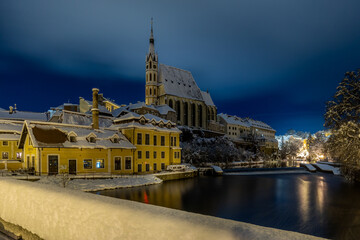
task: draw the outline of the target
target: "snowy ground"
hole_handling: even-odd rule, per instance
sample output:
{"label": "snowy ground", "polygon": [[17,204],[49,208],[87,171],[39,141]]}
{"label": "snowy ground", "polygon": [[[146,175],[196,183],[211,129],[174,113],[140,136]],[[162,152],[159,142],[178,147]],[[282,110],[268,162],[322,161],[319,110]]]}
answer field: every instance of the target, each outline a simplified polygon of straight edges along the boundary
{"label": "snowy ground", "polygon": [[141,175],[137,176],[131,175],[113,178],[111,179],[75,179],[71,180],[67,179],[62,176],[56,176],[42,177],[37,183],[48,184],[68,188],[76,190],[87,191],[95,191],[109,189],[123,188],[143,186],[148,185],[161,183],[162,180],[151,174],[147,175]]}
{"label": "snowy ground", "polygon": [[335,175],[340,175],[340,169],[327,164],[315,163],[317,164],[312,164],[318,167],[323,171],[327,172],[331,172]]}
{"label": "snowy ground", "polygon": [[7,222],[19,225],[44,239],[50,240],[85,239],[167,239],[220,239],[224,240],[231,239],[275,239],[280,240],[287,239],[320,239],[315,237],[298,233],[264,227],[246,223],[192,213],[120,199],[107,197],[49,185],[11,179],[0,178],[0,217]]}

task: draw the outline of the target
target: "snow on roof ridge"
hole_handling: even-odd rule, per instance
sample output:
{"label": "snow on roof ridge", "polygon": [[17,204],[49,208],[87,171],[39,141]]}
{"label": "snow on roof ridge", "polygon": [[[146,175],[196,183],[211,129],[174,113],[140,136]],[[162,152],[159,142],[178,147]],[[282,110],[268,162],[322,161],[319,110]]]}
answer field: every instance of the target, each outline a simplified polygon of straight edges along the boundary
{"label": "snow on roof ridge", "polygon": [[[89,117],[90,117],[93,115],[91,114],[77,112],[66,110],[62,110],[62,112],[71,114],[84,116]],[[99,115],[99,118],[106,118],[111,119],[114,117],[109,116]]]}
{"label": "snow on roof ridge", "polygon": [[180,68],[168,65],[160,63],[160,65],[164,65],[163,66],[172,68],[183,71],[187,72],[192,75],[190,71],[189,70],[185,70]]}

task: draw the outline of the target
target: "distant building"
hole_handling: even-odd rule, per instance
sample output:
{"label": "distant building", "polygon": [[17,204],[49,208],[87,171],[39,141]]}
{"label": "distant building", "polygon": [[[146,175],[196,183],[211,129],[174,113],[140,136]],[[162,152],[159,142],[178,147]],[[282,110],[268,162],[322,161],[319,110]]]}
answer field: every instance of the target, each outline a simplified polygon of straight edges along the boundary
{"label": "distant building", "polygon": [[266,152],[271,153],[277,151],[278,147],[278,143],[275,137],[276,130],[272,128],[266,123],[248,118],[241,118],[236,116],[232,116],[227,114],[220,113],[218,114],[219,122],[225,125],[226,133],[231,139],[239,145],[243,145],[244,146],[254,144],[252,143],[257,142],[262,149]]}
{"label": "distant building", "polygon": [[10,108],[9,110],[0,110],[0,119],[5,120],[18,120],[22,121],[27,120],[44,121],[48,121],[50,114],[47,112],[42,112],[44,113],[38,112],[19,111],[15,108],[11,107]]}
{"label": "distant building", "polygon": [[[146,105],[167,105],[176,111],[176,124],[197,127],[205,129],[209,129],[210,123],[212,121],[212,125],[216,124],[217,109],[211,98],[210,93],[200,90],[195,81],[191,73],[191,72],[177,68],[158,63],[158,56],[155,52],[153,32],[153,28],[151,23],[151,33],[149,41],[149,51],[146,57],[146,78],[145,101]],[[215,127],[215,129],[220,129],[219,127]]]}
{"label": "distant building", "polygon": [[18,148],[18,144],[23,125],[23,121],[0,120],[0,169],[16,170],[22,167],[22,150]]}

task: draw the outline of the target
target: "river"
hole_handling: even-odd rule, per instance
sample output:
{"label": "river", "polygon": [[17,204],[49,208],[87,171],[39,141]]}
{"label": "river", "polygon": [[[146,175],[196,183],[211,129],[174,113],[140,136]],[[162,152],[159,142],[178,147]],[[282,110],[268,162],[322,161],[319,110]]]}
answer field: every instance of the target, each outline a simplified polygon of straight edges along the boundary
{"label": "river", "polygon": [[323,173],[304,173],[302,174],[283,174],[250,176],[230,175],[215,177],[205,176],[189,179],[164,182],[160,184],[134,188],[98,191],[97,194],[167,207],[229,219],[251,223],[263,226],[299,232],[316,236],[335,239],[359,239],[360,233],[360,185],[348,183],[341,177]]}

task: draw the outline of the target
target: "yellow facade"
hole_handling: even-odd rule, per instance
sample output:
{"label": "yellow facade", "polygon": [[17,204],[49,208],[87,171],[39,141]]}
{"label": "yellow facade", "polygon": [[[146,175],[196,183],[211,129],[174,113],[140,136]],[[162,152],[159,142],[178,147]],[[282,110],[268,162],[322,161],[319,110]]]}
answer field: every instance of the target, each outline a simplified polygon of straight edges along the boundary
{"label": "yellow facade", "polygon": [[[104,149],[98,148],[92,149],[82,148],[46,148],[34,147],[28,135],[27,135],[23,149],[24,151],[24,161],[23,168],[28,169],[33,169],[38,174],[51,174],[62,173],[85,174],[103,173],[122,174],[129,174],[133,173],[134,165],[133,159],[134,151],[133,149]],[[51,171],[49,161],[53,159],[57,160],[57,172]],[[76,169],[70,169],[70,161],[76,161]]]}
{"label": "yellow facade", "polygon": [[166,170],[166,167],[170,165],[181,164],[181,149],[179,146],[179,132],[175,131],[158,131],[153,129],[141,128],[134,127],[132,128],[122,129],[122,133],[127,137],[132,144],[136,146],[136,150],[134,156],[134,173],[144,173],[157,172],[162,170]]}
{"label": "yellow facade", "polygon": [[0,165],[0,169],[16,170],[21,168],[22,166],[22,150],[18,148],[18,141],[16,140],[3,140],[1,141],[0,142],[0,161],[1,159]]}

